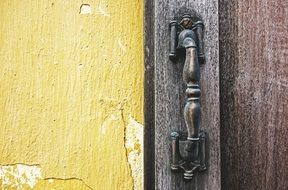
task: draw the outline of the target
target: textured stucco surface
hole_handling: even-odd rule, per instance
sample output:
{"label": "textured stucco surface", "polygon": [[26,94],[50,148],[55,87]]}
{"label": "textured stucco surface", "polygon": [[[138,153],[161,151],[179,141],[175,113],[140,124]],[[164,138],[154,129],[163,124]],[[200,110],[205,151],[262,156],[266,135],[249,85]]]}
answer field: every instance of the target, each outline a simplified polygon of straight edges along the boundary
{"label": "textured stucco surface", "polygon": [[1,0],[0,5],[0,121],[0,188],[5,189],[95,189],[99,190],[130,189],[142,189],[142,172],[143,84],[143,21],[143,2],[139,0],[28,0]]}

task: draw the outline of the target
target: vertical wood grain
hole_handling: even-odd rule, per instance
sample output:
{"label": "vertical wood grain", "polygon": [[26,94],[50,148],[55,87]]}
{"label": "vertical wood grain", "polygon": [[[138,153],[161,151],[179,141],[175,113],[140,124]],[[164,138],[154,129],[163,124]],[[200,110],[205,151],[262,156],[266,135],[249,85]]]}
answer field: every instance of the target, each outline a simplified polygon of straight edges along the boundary
{"label": "vertical wood grain", "polygon": [[271,189],[284,190],[288,189],[288,120],[288,66],[287,62],[288,58],[288,2],[284,0],[251,0],[247,1],[229,0],[219,0],[220,56],[221,111],[221,158],[222,188],[227,189],[240,190],[253,189],[269,190]]}
{"label": "vertical wood grain", "polygon": [[[218,0],[175,0],[171,1],[165,0],[159,0],[155,2],[155,41],[154,45],[155,49],[155,134],[155,188],[163,190],[186,189],[220,189],[220,151],[219,122],[220,118],[219,97],[218,40]],[[179,174],[171,173],[170,168],[171,151],[170,148],[170,132],[177,130],[186,131],[183,114],[183,108],[186,100],[184,95],[185,85],[182,79],[182,72],[184,59],[178,61],[176,64],[171,62],[168,57],[169,53],[169,22],[175,15],[179,9],[184,7],[194,9],[202,16],[205,26],[205,42],[206,64],[202,66],[201,71],[202,78],[201,81],[201,90],[202,94],[201,98],[202,110],[202,126],[208,133],[209,138],[208,143],[209,148],[208,159],[208,170],[202,174],[197,174],[195,178],[189,182],[183,180],[183,174]]]}
{"label": "vertical wood grain", "polygon": [[155,53],[154,55],[155,48],[154,44],[155,40],[154,31],[154,20],[155,22],[154,13],[154,2],[149,0],[145,0],[144,3],[145,8],[144,11],[144,67],[145,71],[144,80],[144,137],[144,190],[153,190],[155,187],[155,100],[155,85],[154,80],[155,64],[154,59]]}

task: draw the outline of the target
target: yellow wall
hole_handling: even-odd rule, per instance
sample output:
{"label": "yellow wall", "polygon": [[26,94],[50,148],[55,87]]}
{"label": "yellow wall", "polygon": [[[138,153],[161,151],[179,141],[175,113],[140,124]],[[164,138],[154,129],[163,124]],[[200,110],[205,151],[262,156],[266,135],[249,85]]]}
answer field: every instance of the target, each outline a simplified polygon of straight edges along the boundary
{"label": "yellow wall", "polygon": [[[85,189],[105,190],[124,189],[142,189],[142,134],[143,112],[143,22],[143,0],[0,0],[0,130],[0,165],[0,189],[54,189],[80,190]],[[89,4],[91,9],[87,6],[81,4]]]}

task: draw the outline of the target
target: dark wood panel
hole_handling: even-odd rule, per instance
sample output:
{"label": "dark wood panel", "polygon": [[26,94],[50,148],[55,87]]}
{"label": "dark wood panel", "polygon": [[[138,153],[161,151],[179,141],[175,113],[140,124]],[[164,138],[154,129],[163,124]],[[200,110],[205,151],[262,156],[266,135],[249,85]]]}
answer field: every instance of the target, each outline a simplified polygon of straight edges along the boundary
{"label": "dark wood panel", "polygon": [[[155,42],[154,44],[155,50],[155,117],[155,185],[156,189],[166,190],[183,189],[211,189],[215,190],[220,189],[220,124],[219,88],[218,33],[218,5],[217,0],[175,0],[171,1],[167,0],[155,0]],[[177,174],[171,173],[170,168],[171,151],[170,144],[170,132],[180,129],[186,131],[183,115],[183,110],[185,102],[184,92],[185,88],[182,78],[182,72],[184,60],[179,60],[177,64],[173,63],[169,60],[169,23],[181,7],[194,9],[202,16],[205,26],[205,41],[206,63],[201,69],[201,89],[202,93],[201,97],[202,111],[202,125],[208,133],[209,137],[208,144],[209,148],[208,159],[208,171],[198,175],[190,182],[184,181],[181,173]]]}
{"label": "dark wood panel", "polygon": [[288,4],[287,0],[250,0],[246,1],[234,0],[219,0],[220,56],[220,72],[221,116],[221,172],[222,176],[221,180],[223,189],[244,190],[252,189],[271,190],[271,189],[284,190],[288,190],[288,120],[288,13]]}
{"label": "dark wood panel", "polygon": [[144,21],[144,36],[145,34],[144,51],[145,77],[144,92],[144,127],[145,125],[144,132],[144,190],[154,190],[155,186],[155,156],[154,152],[155,148],[155,103],[154,98],[155,100],[154,76],[155,72],[154,65],[154,48],[155,50],[154,41],[154,21],[155,23],[154,16],[154,5],[153,1],[145,0]]}

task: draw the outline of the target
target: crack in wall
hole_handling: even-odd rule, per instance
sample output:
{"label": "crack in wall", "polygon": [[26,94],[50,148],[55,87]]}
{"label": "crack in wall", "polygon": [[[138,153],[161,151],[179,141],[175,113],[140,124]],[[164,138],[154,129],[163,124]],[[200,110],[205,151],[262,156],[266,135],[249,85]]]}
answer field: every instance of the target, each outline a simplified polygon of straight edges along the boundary
{"label": "crack in wall", "polygon": [[56,180],[56,181],[59,180],[64,181],[75,180],[79,181],[85,185],[85,186],[91,190],[93,190],[93,188],[86,183],[83,179],[75,177],[64,178],[54,177],[46,177],[48,178],[43,178],[43,180],[46,180],[51,182],[52,179],[53,181]]}
{"label": "crack in wall", "polygon": [[129,175],[132,179],[132,189],[135,189],[135,183],[132,173],[132,168],[130,163],[129,162],[128,155],[129,157],[128,152],[128,151],[126,147],[126,125],[127,127],[124,115],[124,108],[122,107],[120,108],[121,114],[121,119],[123,123],[124,127],[124,141],[123,143],[125,151],[125,157],[126,157],[129,169]]}
{"label": "crack in wall", "polygon": [[125,124],[125,131],[124,129],[125,134],[124,139],[126,154],[127,159],[130,169],[131,174],[130,174],[133,180],[133,188],[134,190],[138,190],[143,189],[143,136],[143,125],[139,123],[130,115],[129,115],[128,119],[128,123],[124,121],[124,117],[122,117],[123,121]]}
{"label": "crack in wall", "polygon": [[13,163],[9,164],[1,164],[0,167],[0,184],[2,189],[16,188],[17,190],[24,189],[28,189],[26,188],[33,189],[41,180],[45,181],[49,181],[47,182],[52,183],[55,181],[69,181],[74,180],[78,181],[88,188],[88,189],[93,190],[93,188],[86,183],[83,179],[76,177],[60,178],[62,177],[43,177],[42,174],[41,169],[42,171],[40,164],[34,164],[16,163]]}

